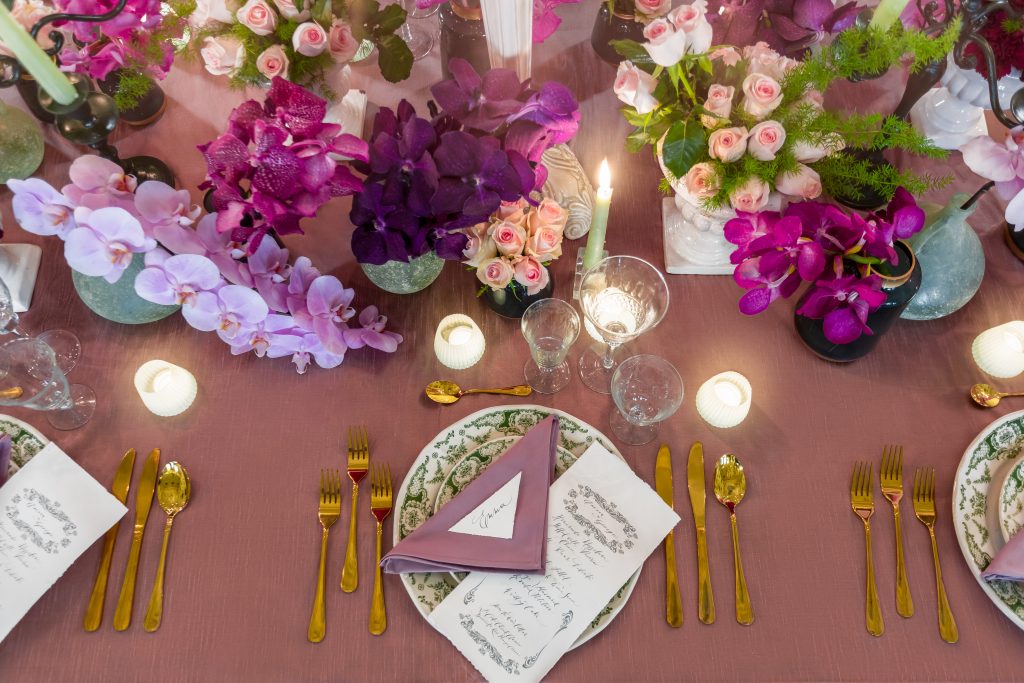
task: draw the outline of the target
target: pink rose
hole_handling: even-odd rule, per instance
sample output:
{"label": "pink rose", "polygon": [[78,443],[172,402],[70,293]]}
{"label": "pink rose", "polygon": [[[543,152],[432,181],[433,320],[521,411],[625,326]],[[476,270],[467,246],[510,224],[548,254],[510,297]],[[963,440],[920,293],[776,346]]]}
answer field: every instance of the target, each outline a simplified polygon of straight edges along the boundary
{"label": "pink rose", "polygon": [[562,243],[563,233],[561,228],[557,226],[545,226],[540,227],[528,237],[525,249],[526,254],[542,263],[551,261],[560,257],[562,253]]}
{"label": "pink rose", "polygon": [[516,263],[514,269],[514,277],[517,282],[525,287],[528,295],[532,295],[536,294],[549,284],[550,276],[546,268],[533,258],[527,256]]}
{"label": "pink rose", "polygon": [[245,53],[244,47],[239,40],[226,36],[219,37],[206,37],[200,51],[206,70],[213,75],[232,75],[243,65]]}
{"label": "pink rose", "polygon": [[717,130],[711,133],[708,139],[709,156],[728,163],[738,160],[746,152],[747,146],[748,130],[744,127],[732,127]]}
{"label": "pink rose", "polygon": [[525,217],[524,210],[528,204],[525,199],[520,199],[516,201],[502,201],[495,215],[498,220],[511,222],[517,224],[522,224]]}
{"label": "pink rose", "polygon": [[798,164],[798,171],[781,174],[775,179],[776,188],[780,193],[805,199],[814,199],[820,196],[822,190],[820,178],[817,172],[803,164]]}
{"label": "pink rose", "polygon": [[359,49],[359,42],[354,37],[350,25],[339,19],[335,18],[332,22],[329,34],[329,50],[336,61],[343,62],[347,62],[351,60]]}
{"label": "pink rose", "polygon": [[289,61],[282,46],[278,44],[274,44],[262,52],[258,57],[256,61],[256,67],[263,76],[271,81],[276,75],[287,79],[288,73]]}
{"label": "pink rose", "polygon": [[637,13],[648,19],[652,19],[663,16],[671,10],[672,0],[635,0],[635,8]]}
{"label": "pink rose", "polygon": [[277,24],[277,16],[273,9],[263,0],[248,0],[236,13],[237,20],[258,36],[267,36],[275,31]]}
{"label": "pink rose", "polygon": [[719,184],[718,179],[712,167],[709,163],[699,163],[692,166],[688,172],[684,180],[687,191],[693,196],[699,199],[703,199],[713,197],[719,191]]}
{"label": "pink rose", "polygon": [[791,150],[796,161],[806,164],[815,162],[827,156],[843,149],[845,145],[841,136],[834,135],[817,144],[813,144],[803,140],[799,140],[793,143]]}
{"label": "pink rose", "polygon": [[495,243],[500,254],[508,256],[513,256],[521,254],[525,246],[527,232],[525,228],[510,221],[506,220],[492,224],[488,230],[488,234]]}
{"label": "pink rose", "polygon": [[527,226],[532,236],[539,228],[548,227],[558,230],[560,232],[564,230],[568,215],[566,211],[555,201],[546,197],[527,217]]}
{"label": "pink rose", "polygon": [[229,24],[234,23],[237,6],[229,3],[224,0],[197,0],[196,7],[193,11],[188,20],[191,25],[197,27],[203,27],[212,22],[216,22],[224,24]]}
{"label": "pink rose", "polygon": [[773,78],[764,74],[752,73],[745,78],[742,85],[744,96],[743,106],[745,111],[756,118],[762,118],[766,116],[780,105],[782,101],[781,87],[778,82]]}
{"label": "pink rose", "polygon": [[299,25],[292,36],[292,44],[296,52],[305,56],[314,57],[322,53],[328,47],[328,37],[326,32],[320,25],[315,22],[306,22]]}
{"label": "pink rose", "polygon": [[687,51],[694,54],[701,54],[707,52],[711,45],[712,39],[712,27],[706,17],[707,0],[694,0],[691,4],[679,6],[669,14],[668,18],[672,23],[677,31],[682,31],[687,37]]}
{"label": "pink rose", "polygon": [[305,0],[300,0],[302,7],[298,7],[295,0],[272,0],[283,17],[291,21],[300,22],[306,21],[310,16],[310,11],[306,6]]}
{"label": "pink rose", "polygon": [[762,161],[769,161],[775,159],[776,154],[782,147],[786,139],[786,131],[777,121],[769,120],[757,124],[750,129],[747,147],[751,156]]}
{"label": "pink rose", "polygon": [[511,263],[506,259],[499,257],[494,257],[483,260],[478,267],[476,273],[478,280],[496,290],[504,289],[511,281],[515,273]]}
{"label": "pink rose", "polygon": [[721,60],[726,66],[730,67],[736,65],[741,59],[741,55],[735,48],[730,46],[731,47],[722,47],[715,50],[708,55],[711,60]]}
{"label": "pink rose", "polygon": [[735,88],[731,86],[726,86],[719,84],[712,84],[708,90],[708,94],[703,107],[708,113],[701,116],[701,123],[708,128],[712,128],[728,122],[731,113]]}
{"label": "pink rose", "polygon": [[464,264],[478,269],[483,261],[493,258],[497,255],[497,248],[493,240],[488,237],[487,232],[488,226],[485,222],[462,231],[468,236],[467,246],[463,250]]}
{"label": "pink rose", "polygon": [[643,45],[653,61],[660,66],[667,67],[675,65],[682,59],[687,47],[687,33],[677,30],[666,18],[657,18],[644,28],[643,34],[647,41]]}
{"label": "pink rose", "polygon": [[654,110],[659,104],[652,94],[657,84],[656,80],[653,76],[638,68],[629,59],[620,62],[613,87],[613,91],[622,102],[635,108],[638,114],[646,114]]}
{"label": "pink rose", "polygon": [[770,191],[768,184],[756,176],[752,176],[742,185],[733,190],[730,196],[730,204],[735,210],[752,213],[760,210],[768,203]]}
{"label": "pink rose", "polygon": [[743,56],[747,63],[748,73],[761,73],[780,80],[784,74],[781,62],[782,57],[765,42],[761,41],[753,45],[749,45],[742,48]]}

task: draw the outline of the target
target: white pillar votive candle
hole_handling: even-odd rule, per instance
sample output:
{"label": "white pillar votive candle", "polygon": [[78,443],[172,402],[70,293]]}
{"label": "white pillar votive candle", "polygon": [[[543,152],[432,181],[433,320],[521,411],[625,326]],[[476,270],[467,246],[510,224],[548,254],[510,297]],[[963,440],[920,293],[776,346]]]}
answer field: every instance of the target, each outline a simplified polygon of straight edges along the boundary
{"label": "white pillar votive candle", "polygon": [[972,353],[975,361],[981,370],[992,376],[1002,378],[1012,378],[1024,372],[1024,321],[1012,321],[984,331],[976,337],[972,345]]}
{"label": "white pillar votive candle", "polygon": [[729,371],[715,375],[702,384],[696,395],[696,406],[699,414],[709,425],[720,428],[731,428],[741,423],[748,414],[752,400],[752,389],[748,380],[738,372]]}
{"label": "white pillar votive candle", "polygon": [[190,407],[197,394],[197,383],[194,376],[185,369],[162,360],[151,360],[140,366],[135,375],[134,384],[145,406],[153,413],[159,416],[168,417],[180,414]]}
{"label": "white pillar votive candle", "polygon": [[439,361],[448,368],[459,370],[466,369],[474,365],[482,358],[485,348],[485,340],[482,332],[475,322],[468,316],[463,314],[452,314],[441,320],[435,333],[434,346],[435,353]]}

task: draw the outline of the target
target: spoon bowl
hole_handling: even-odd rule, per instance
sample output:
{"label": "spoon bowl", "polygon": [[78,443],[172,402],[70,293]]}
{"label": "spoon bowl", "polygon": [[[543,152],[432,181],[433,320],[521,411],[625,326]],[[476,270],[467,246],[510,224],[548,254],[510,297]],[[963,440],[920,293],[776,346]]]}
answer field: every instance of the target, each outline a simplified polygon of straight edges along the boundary
{"label": "spoon bowl", "polygon": [[464,396],[472,394],[491,394],[521,396],[529,396],[532,392],[532,388],[528,385],[520,385],[503,388],[477,389],[463,389],[457,384],[451,381],[437,380],[428,384],[425,390],[426,396],[431,400],[440,404],[453,404]]}
{"label": "spoon bowl", "polygon": [[186,469],[175,461],[167,463],[163,468],[157,483],[157,499],[160,506],[168,517],[173,517],[186,507],[190,499],[191,490],[189,477]]}
{"label": "spoon bowl", "polygon": [[742,465],[734,455],[726,454],[721,457],[715,467],[714,486],[714,491],[717,499],[732,511],[734,507],[741,502],[745,494],[746,483],[744,470]]}

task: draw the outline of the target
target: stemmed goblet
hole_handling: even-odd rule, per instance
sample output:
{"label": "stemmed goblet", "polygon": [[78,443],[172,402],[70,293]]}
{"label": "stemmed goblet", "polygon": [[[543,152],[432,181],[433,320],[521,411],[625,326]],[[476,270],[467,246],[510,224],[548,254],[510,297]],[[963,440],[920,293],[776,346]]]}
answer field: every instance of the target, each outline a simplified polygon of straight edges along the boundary
{"label": "stemmed goblet", "polygon": [[614,372],[611,387],[612,395],[616,408],[612,412],[610,421],[613,433],[624,442],[633,445],[643,445],[653,440],[657,434],[657,423],[665,420],[677,411],[683,399],[683,386],[681,378],[672,364],[658,356],[648,355],[638,355],[623,361]]}
{"label": "stemmed goblet", "polygon": [[527,362],[524,370],[525,378],[534,391],[544,394],[553,394],[564,388],[571,379],[571,372],[566,357],[569,349],[578,336],[580,328],[579,316],[573,307],[563,300],[549,298],[536,301],[527,308],[521,320],[521,330],[530,348],[532,359]]}
{"label": "stemmed goblet", "polygon": [[401,6],[406,12],[406,21],[399,30],[399,35],[408,46],[415,60],[419,60],[429,54],[434,44],[434,37],[421,26],[413,23],[413,19],[424,16],[429,16],[429,14],[417,14],[416,0],[401,0]]}
{"label": "stemmed goblet", "polygon": [[[34,336],[48,345],[54,352],[61,370],[66,373],[74,368],[81,355],[81,345],[77,336],[67,330],[53,329]],[[18,337],[26,337],[30,336],[20,325],[20,319],[14,308],[13,298],[8,287],[4,281],[0,278],[0,334],[12,334]]]}
{"label": "stemmed goblet", "polygon": [[610,394],[611,379],[616,367],[615,352],[617,348],[657,325],[665,315],[669,304],[669,292],[664,278],[657,268],[642,259],[631,256],[610,256],[600,261],[583,275],[579,298],[584,315],[590,326],[599,334],[605,345],[604,349],[592,347],[582,354],[579,360],[579,371],[583,383],[597,393]]}
{"label": "stemmed goblet", "polygon": [[59,366],[54,352],[48,345],[37,338],[23,337],[11,340],[0,346],[0,405],[23,407],[47,412],[47,420],[56,429],[69,430],[81,427],[89,420],[95,410],[96,398],[91,388],[80,384],[69,385],[66,376]]}

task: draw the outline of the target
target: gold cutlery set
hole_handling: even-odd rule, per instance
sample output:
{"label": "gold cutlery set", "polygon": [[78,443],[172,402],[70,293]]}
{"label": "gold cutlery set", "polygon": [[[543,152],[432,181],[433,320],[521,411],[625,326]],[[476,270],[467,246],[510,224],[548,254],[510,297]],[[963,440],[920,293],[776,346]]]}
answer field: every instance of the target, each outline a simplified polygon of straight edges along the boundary
{"label": "gold cutlery set", "polygon": [[[191,496],[190,480],[186,469],[177,462],[168,462],[160,472],[160,449],[154,449],[145,460],[138,483],[135,520],[127,564],[114,614],[114,628],[118,631],[125,631],[131,622],[137,572],[144,532],[154,496],[166,516],[161,551],[156,575],[144,622],[145,631],[155,632],[159,627],[162,620],[165,566],[170,533],[175,516],[185,508]],[[119,521],[105,534],[100,563],[86,612],[83,624],[86,631],[96,631],[101,623],[113,551],[119,528]],[[126,503],[136,454],[135,449],[129,449],[124,455],[115,474],[111,492],[122,504]]]}
{"label": "gold cutlery set", "polygon": [[[726,454],[716,463],[713,489],[717,499],[729,510],[734,558],[735,605],[736,619],[741,625],[749,625],[755,620],[742,566],[735,509],[745,495],[746,481],[743,467],[733,455]],[[702,444],[698,441],[691,446],[687,468],[687,484],[696,531],[698,574],[698,618],[702,623],[711,624],[715,619],[715,608],[707,550],[706,527],[706,486]],[[674,548],[674,535],[671,531],[664,541],[667,581],[666,620],[669,625],[678,628],[683,624],[683,614],[677,575]],[[674,496],[670,448],[663,444],[659,450],[656,463],[655,488],[665,503],[674,508]]]}
{"label": "gold cutlery set", "polygon": [[[935,469],[918,467],[915,474],[912,500],[915,516],[927,529],[930,537],[936,581],[939,633],[944,642],[957,643],[958,631],[947,597],[942,577],[934,528],[936,519],[935,502]],[[871,635],[880,636],[884,633],[884,625],[875,582],[872,549],[870,520],[874,513],[873,486],[873,466],[867,462],[857,462],[854,467],[851,483],[851,505],[854,512],[864,523],[866,551],[866,628]],[[903,454],[901,446],[885,446],[879,473],[880,487],[884,497],[892,504],[895,524],[897,575],[895,595],[898,615],[908,618],[915,613],[905,567],[900,512],[900,503],[903,497]]]}
{"label": "gold cutlery set", "polygon": [[[370,474],[370,508],[376,523],[376,551],[375,576],[369,625],[370,633],[380,635],[385,631],[387,624],[380,564],[383,544],[383,522],[391,513],[393,502],[390,465],[369,465],[369,447],[367,434],[364,426],[348,430],[347,473],[352,483],[352,500],[349,536],[340,583],[341,590],[349,594],[358,587],[357,533],[357,521],[359,483]],[[323,470],[321,474],[318,516],[322,529],[321,551],[316,592],[307,635],[309,642],[318,643],[324,639],[326,628],[325,586],[328,532],[341,516],[342,478],[339,470]]]}

